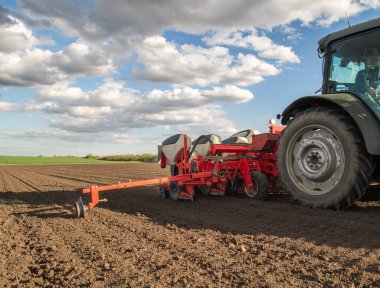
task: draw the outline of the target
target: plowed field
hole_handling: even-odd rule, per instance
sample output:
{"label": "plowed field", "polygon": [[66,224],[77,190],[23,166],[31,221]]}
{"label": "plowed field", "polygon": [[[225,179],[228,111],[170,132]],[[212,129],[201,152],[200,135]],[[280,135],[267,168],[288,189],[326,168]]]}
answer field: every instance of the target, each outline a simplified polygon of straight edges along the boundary
{"label": "plowed field", "polygon": [[167,175],[168,171],[159,169],[157,164],[105,164],[101,165],[51,165],[29,166],[0,166],[0,287],[161,287],[165,286],[186,287],[227,287],[231,286],[266,287],[371,287],[380,286],[380,201],[361,201],[354,208],[340,212],[309,209],[293,203],[288,195],[272,195],[267,202],[252,201],[239,197],[201,197],[192,203],[159,199],[157,187],[136,188],[105,193],[109,202],[100,204],[84,219],[73,219],[72,205],[79,195],[77,189],[95,184],[109,184],[121,181],[144,179]]}

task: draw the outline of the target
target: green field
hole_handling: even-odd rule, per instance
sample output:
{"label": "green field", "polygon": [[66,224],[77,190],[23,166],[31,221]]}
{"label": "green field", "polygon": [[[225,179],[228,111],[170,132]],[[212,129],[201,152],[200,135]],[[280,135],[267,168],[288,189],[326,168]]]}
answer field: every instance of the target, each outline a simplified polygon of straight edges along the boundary
{"label": "green field", "polygon": [[[115,161],[109,161],[93,159],[89,159],[80,157],[68,156],[57,156],[53,157],[39,156],[0,156],[0,164],[39,164],[97,164],[116,163]],[[132,162],[139,163],[138,161],[118,161],[117,163],[132,163]]]}

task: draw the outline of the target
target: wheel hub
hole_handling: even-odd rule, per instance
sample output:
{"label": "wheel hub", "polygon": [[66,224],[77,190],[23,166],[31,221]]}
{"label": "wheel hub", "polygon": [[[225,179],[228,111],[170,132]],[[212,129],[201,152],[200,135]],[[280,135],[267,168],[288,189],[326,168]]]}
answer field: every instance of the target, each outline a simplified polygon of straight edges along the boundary
{"label": "wheel hub", "polygon": [[312,149],[307,155],[307,161],[306,161],[309,168],[317,170],[320,169],[324,161],[324,154],[318,149]]}
{"label": "wheel hub", "polygon": [[339,181],[343,171],[342,159],[344,160],[343,148],[338,140],[330,131],[323,129],[311,129],[301,134],[301,138],[295,143],[292,150],[293,155],[293,170],[299,183],[310,191],[310,194],[322,194],[331,190],[336,184]]}

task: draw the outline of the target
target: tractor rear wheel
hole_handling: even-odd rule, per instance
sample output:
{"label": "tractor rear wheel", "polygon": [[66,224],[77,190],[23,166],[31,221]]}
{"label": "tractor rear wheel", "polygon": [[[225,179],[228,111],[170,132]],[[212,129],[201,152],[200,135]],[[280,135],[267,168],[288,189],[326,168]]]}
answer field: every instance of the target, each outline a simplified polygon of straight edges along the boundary
{"label": "tractor rear wheel", "polygon": [[342,111],[330,108],[310,108],[297,114],[282,133],[277,154],[278,162],[277,167],[280,173],[280,177],[287,191],[291,193],[294,198],[305,205],[317,208],[345,209],[349,207],[364,195],[369,182],[372,171],[372,167],[370,155],[366,151],[360,132],[349,116]]}

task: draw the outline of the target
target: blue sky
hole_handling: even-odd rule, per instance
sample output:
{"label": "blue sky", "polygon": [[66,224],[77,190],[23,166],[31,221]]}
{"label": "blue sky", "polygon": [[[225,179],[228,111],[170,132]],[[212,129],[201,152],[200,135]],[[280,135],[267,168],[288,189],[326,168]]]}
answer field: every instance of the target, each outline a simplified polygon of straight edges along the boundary
{"label": "blue sky", "polygon": [[225,137],[237,131],[250,128],[266,132],[266,123],[294,100],[305,95],[313,95],[321,86],[321,62],[316,53],[317,41],[328,33],[347,27],[346,13],[352,25],[380,16],[380,4],[379,0],[353,1],[348,0],[334,1],[252,1],[238,0],[231,3],[211,1],[161,1],[159,6],[156,1],[92,1],[25,0],[21,1],[0,1],[0,133],[0,155],[85,155],[89,153],[101,155],[154,152],[158,143],[173,134],[186,132],[193,138],[205,133],[215,133]]}

